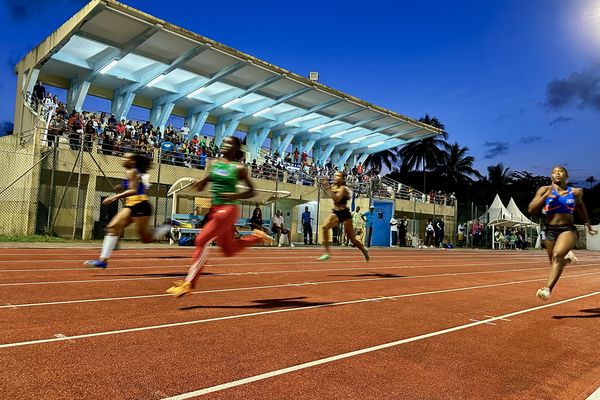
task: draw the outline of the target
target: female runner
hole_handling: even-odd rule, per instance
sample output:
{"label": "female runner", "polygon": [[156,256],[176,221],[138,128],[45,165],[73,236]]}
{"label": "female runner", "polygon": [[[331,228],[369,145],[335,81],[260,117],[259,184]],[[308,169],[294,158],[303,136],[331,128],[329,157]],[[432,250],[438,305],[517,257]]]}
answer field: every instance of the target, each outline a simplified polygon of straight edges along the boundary
{"label": "female runner", "polygon": [[[212,202],[210,212],[211,216],[198,235],[195,241],[196,249],[193,256],[194,260],[184,281],[177,281],[174,286],[168,289],[167,293],[180,297],[192,291],[203,269],[207,256],[207,247],[215,238],[226,256],[232,256],[241,250],[256,243],[273,241],[264,231],[255,229],[252,235],[246,236],[238,240],[234,240],[234,225],[240,214],[237,200],[249,198],[254,195],[254,189],[247,168],[238,162],[243,156],[240,140],[236,137],[230,136],[223,140],[220,150],[223,157],[215,160],[207,166],[208,175],[194,184],[195,189],[202,191],[207,184],[211,182]],[[241,192],[237,192],[236,184],[241,181],[248,189]]]}
{"label": "female runner", "polygon": [[573,220],[573,211],[576,210],[583,220],[589,233],[593,234],[598,233],[591,228],[586,208],[582,200],[583,190],[579,188],[574,188],[567,185],[568,171],[562,166],[557,166],[553,168],[551,176],[552,182],[549,186],[543,186],[538,189],[534,198],[528,206],[529,213],[533,214],[543,207],[547,219],[545,247],[552,266],[546,286],[537,291],[537,297],[542,300],[548,300],[563,271],[565,264],[577,261],[572,251],[575,247],[577,239],[577,232]]}

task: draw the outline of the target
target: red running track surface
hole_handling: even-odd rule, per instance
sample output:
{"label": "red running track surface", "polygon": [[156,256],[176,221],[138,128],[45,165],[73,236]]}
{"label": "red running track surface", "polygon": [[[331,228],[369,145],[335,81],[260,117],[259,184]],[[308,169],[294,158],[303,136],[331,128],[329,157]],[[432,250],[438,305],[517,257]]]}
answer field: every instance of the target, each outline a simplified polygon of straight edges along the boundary
{"label": "red running track surface", "polygon": [[579,264],[567,267],[549,303],[541,303],[534,292],[546,282],[549,266],[542,252],[373,249],[371,262],[365,263],[357,250],[336,248],[329,262],[317,262],[318,249],[253,248],[233,258],[224,258],[216,248],[211,248],[206,271],[194,293],[178,300],[164,293],[174,280],[183,278],[191,261],[189,249],[130,249],[117,251],[106,271],[81,268],[81,261],[97,256],[98,248],[38,249],[3,249],[0,258],[0,363],[2,370],[0,397],[10,399],[159,399],[163,398],[270,399],[588,399],[600,385],[600,253],[578,251]]}

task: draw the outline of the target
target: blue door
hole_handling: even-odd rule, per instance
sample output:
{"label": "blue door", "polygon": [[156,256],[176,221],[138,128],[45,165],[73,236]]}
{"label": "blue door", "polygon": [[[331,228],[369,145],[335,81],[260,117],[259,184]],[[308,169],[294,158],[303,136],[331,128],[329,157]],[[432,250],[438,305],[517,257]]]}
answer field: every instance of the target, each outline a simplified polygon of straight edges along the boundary
{"label": "blue door", "polygon": [[389,201],[382,201],[374,200],[373,205],[375,207],[374,212],[374,217],[372,239],[372,246],[384,246],[389,247],[391,243],[390,232],[390,227],[389,223],[394,211],[394,203]]}

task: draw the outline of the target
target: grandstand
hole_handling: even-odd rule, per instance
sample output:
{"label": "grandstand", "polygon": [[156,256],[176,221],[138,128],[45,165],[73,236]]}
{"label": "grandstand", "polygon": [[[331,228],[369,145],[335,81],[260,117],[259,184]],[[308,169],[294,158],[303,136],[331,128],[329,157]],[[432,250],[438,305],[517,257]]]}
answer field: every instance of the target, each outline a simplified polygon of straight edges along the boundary
{"label": "grandstand", "polygon": [[[3,173],[0,183],[2,233],[19,234],[49,233],[80,239],[93,239],[100,235],[104,219],[114,211],[100,208],[101,199],[112,193],[122,177],[118,156],[127,150],[146,151],[154,160],[150,191],[158,223],[170,215],[173,205],[167,194],[169,187],[183,176],[200,177],[207,159],[216,155],[216,149],[224,137],[233,134],[244,136],[246,158],[259,189],[289,191],[291,196],[272,205],[283,210],[297,240],[300,236],[296,210],[309,202],[319,202],[317,222],[329,213],[329,202],[315,186],[319,177],[347,168],[355,195],[353,202],[365,209],[372,203],[380,210],[381,228],[386,230],[374,244],[386,245],[389,229],[387,222],[391,216],[401,214],[412,220],[409,230],[418,236],[423,228],[422,220],[434,216],[443,218],[450,232],[455,231],[455,200],[425,195],[404,185],[364,172],[352,171],[371,154],[438,134],[437,129],[336,90],[112,0],[92,0],[27,55],[15,67],[17,82],[14,135],[0,139]],[[69,125],[54,144],[51,123],[61,109],[55,101],[35,98],[35,84],[39,79],[51,93],[52,87],[66,90],[64,112],[70,120],[74,111],[86,111],[77,118],[82,127]],[[88,95],[109,100],[112,108],[102,113],[81,109]],[[148,110],[148,121],[130,121],[129,114],[133,106]],[[176,210],[193,213],[201,200],[181,199]],[[170,115],[181,117],[186,125],[174,128],[168,124]],[[290,153],[306,154],[306,160],[296,160]],[[273,210],[265,209],[268,218]]]}

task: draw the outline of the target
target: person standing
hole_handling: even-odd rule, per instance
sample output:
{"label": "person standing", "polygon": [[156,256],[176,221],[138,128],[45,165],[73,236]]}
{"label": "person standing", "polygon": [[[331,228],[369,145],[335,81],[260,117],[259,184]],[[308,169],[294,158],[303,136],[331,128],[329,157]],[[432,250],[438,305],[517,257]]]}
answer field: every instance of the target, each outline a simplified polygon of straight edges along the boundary
{"label": "person standing", "polygon": [[483,225],[481,224],[479,219],[476,219],[474,224],[472,225],[471,232],[473,242],[472,243],[473,247],[478,247],[480,246],[481,238],[483,231]]}
{"label": "person standing", "polygon": [[374,206],[371,205],[368,212],[363,213],[361,217],[365,224],[365,234],[364,243],[366,247],[370,247],[371,245],[374,216]]}
{"label": "person standing", "polygon": [[305,210],[302,214],[302,220],[303,234],[304,244],[307,245],[307,244],[312,245],[313,243],[313,238],[312,227],[311,222],[313,219],[309,210],[308,206],[305,206]]}
{"label": "person standing", "polygon": [[391,247],[395,247],[397,245],[398,235],[398,221],[392,216],[390,220],[391,240]]}
{"label": "person standing", "polygon": [[355,211],[352,212],[353,230],[354,228],[355,237],[361,242],[362,242],[364,233],[364,222],[361,216],[360,210],[360,206],[356,206]]}
{"label": "person standing", "polygon": [[578,261],[572,251],[575,247],[577,240],[577,231],[574,223],[573,212],[577,211],[584,223],[589,234],[593,235],[597,233],[591,226],[586,208],[583,202],[583,190],[567,185],[568,173],[565,167],[557,166],[552,169],[550,185],[540,187],[528,207],[528,213],[533,214],[539,211],[542,207],[546,215],[545,246],[551,265],[551,269],[546,286],[537,291],[536,296],[541,300],[548,300],[563,271],[566,264]]}
{"label": "person standing", "polygon": [[399,220],[398,225],[398,232],[399,246],[402,247],[406,247],[407,222],[406,219],[403,217]]}

